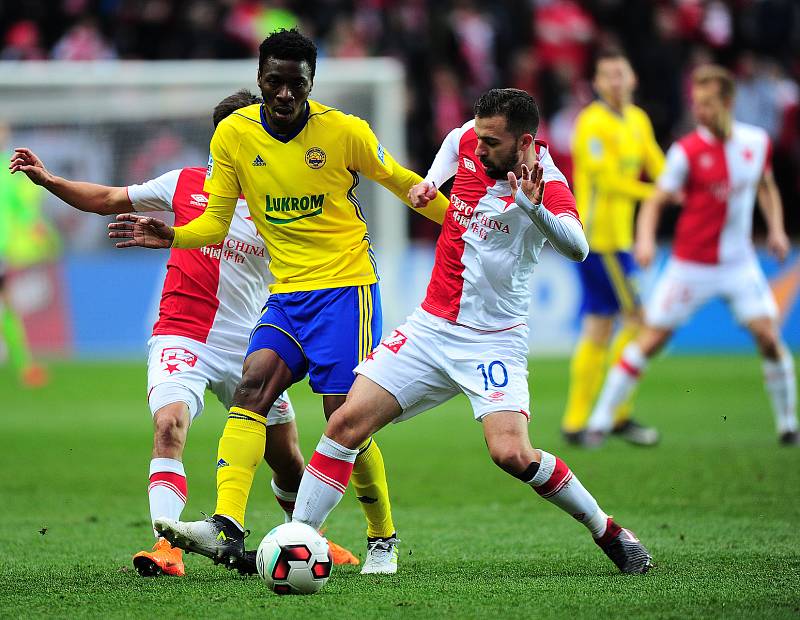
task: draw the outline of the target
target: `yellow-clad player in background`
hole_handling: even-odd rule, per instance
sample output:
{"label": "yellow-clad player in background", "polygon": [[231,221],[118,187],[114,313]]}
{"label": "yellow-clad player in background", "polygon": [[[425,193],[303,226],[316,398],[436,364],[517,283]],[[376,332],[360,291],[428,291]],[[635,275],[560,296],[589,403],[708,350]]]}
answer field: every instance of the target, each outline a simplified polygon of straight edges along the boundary
{"label": "yellow-clad player in background", "polygon": [[[583,432],[607,368],[615,362],[626,344],[634,338],[641,323],[641,308],[633,278],[636,267],[631,254],[633,239],[633,223],[636,203],[649,197],[654,190],[654,184],[641,181],[643,169],[654,182],[664,165],[664,154],[656,142],[650,120],[644,111],[631,103],[636,77],[628,60],[621,52],[609,50],[597,56],[593,86],[600,98],[587,106],[578,116],[573,140],[574,190],[577,205],[590,247],[590,255],[578,266],[583,290],[583,319],[581,335],[572,358],[569,394],[562,424],[563,437],[570,443],[582,444],[585,436]],[[639,445],[652,445],[658,442],[658,431],[643,426],[630,418],[630,406],[626,403],[616,413],[614,433]],[[621,326],[612,342],[616,319],[621,318]]]}
{"label": "yellow-clad player in background", "polygon": [[[243,536],[244,511],[255,471],[263,456],[266,432],[265,415],[278,395],[308,374],[311,390],[322,395],[326,417],[342,404],[353,381],[352,369],[372,351],[381,338],[381,317],[377,270],[364,215],[355,194],[360,172],[384,186],[408,204],[407,191],[423,179],[395,162],[363,120],[309,100],[316,63],[316,48],[311,40],[294,30],[281,30],[267,37],[260,46],[258,82],[265,103],[240,109],[219,124],[212,139],[205,190],[211,195],[205,213],[186,225],[172,228],[154,219],[130,215],[112,227],[111,237],[129,238],[117,247],[199,247],[224,241],[239,194],[245,195],[254,224],[268,247],[275,283],[261,319],[252,332],[241,381],[237,389],[219,447],[217,467],[217,504],[213,516],[204,521],[186,523],[157,519],[154,526],[176,546],[237,566],[255,558],[245,554]],[[353,474],[354,485],[368,522],[367,554],[362,573],[396,573],[397,545],[382,455],[371,437],[361,448]],[[422,213],[441,224],[449,201],[440,193]]]}

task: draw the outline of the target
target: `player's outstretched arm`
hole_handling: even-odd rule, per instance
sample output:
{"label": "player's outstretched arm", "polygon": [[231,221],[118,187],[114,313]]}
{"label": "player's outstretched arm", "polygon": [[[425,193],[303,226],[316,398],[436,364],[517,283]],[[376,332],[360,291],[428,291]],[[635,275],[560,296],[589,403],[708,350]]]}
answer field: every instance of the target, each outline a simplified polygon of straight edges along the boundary
{"label": "player's outstretched arm", "polygon": [[573,215],[565,214],[557,215],[551,212],[542,204],[545,186],[542,167],[537,160],[530,170],[527,165],[522,164],[522,176],[518,179],[513,172],[508,172],[508,180],[516,203],[528,216],[557,252],[569,259],[578,262],[584,261],[589,251],[588,243],[580,223]]}
{"label": "player's outstretched arm", "polygon": [[759,207],[767,224],[767,248],[778,260],[783,261],[789,253],[791,245],[785,230],[782,200],[772,170],[766,170],[759,183],[757,196]]}
{"label": "player's outstretched arm", "polygon": [[657,249],[656,240],[656,232],[663,207],[673,198],[672,194],[657,188],[654,194],[642,203],[636,222],[636,230],[634,248],[634,258],[640,266],[647,267],[652,263]]}
{"label": "player's outstretched arm", "polygon": [[155,249],[165,249],[171,247],[175,236],[174,229],[159,219],[129,213],[117,215],[116,222],[109,223],[108,227],[109,231],[108,236],[112,239],[122,239],[116,243],[116,248],[141,247]]}
{"label": "player's outstretched arm", "polygon": [[126,188],[106,186],[92,183],[72,181],[52,174],[37,155],[28,148],[21,147],[15,149],[11,157],[9,168],[12,174],[22,172],[34,183],[41,186],[66,203],[79,210],[102,215],[109,215],[123,213],[130,211],[132,206],[127,193]]}

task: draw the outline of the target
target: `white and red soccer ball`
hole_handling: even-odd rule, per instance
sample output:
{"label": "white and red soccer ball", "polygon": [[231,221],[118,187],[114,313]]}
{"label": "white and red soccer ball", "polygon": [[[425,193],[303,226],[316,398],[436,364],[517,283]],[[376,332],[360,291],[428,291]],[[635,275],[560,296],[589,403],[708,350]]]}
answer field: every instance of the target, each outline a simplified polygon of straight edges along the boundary
{"label": "white and red soccer ball", "polygon": [[271,590],[278,594],[312,594],[320,590],[327,581],[331,573],[332,563],[327,540],[308,525],[292,522],[277,526],[268,533],[258,547],[256,559],[258,574]]}

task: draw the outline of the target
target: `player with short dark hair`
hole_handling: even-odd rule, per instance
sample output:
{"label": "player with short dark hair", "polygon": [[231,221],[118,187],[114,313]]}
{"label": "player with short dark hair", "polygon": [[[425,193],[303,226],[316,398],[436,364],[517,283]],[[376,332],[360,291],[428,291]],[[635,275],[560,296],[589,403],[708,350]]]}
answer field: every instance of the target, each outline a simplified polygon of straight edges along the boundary
{"label": "player with short dark hair", "polygon": [[[480,422],[490,455],[499,467],[578,520],[590,531],[595,541],[623,573],[645,573],[651,566],[651,556],[637,538],[609,517],[560,458],[531,446],[529,437],[528,344],[529,280],[546,240],[569,260],[582,261],[589,250],[567,181],[554,164],[545,143],[535,140],[534,101],[524,90],[500,89],[487,93],[476,108],[476,118],[448,134],[425,180],[411,189],[411,202],[421,207],[431,195],[432,188],[455,175],[450,204],[436,248],[435,263],[424,302],[356,368],[357,377],[345,403],[332,416],[303,476],[293,520],[319,527],[344,494],[361,442],[391,422],[406,420],[462,393],[468,397],[476,420]],[[511,167],[500,175],[507,162]]]}
{"label": "player with short dark hair", "polygon": [[[187,483],[182,457],[190,424],[203,412],[206,388],[210,389],[225,407],[229,407],[239,380],[249,332],[267,295],[269,254],[248,217],[247,206],[243,200],[238,201],[231,228],[223,244],[196,249],[178,249],[171,251],[157,320],[149,343],[147,396],[154,422],[154,441],[149,473],[148,495],[152,522],[161,517],[178,519],[187,500]],[[71,206],[86,212],[107,215],[130,212],[165,211],[174,213],[176,223],[190,221],[204,211],[209,196],[203,190],[205,168],[175,169],[140,185],[114,187],[72,181],[53,175],[32,151],[22,148],[16,150],[10,165],[12,173],[20,171]],[[299,450],[293,410],[287,394],[283,393],[269,410],[266,420],[271,429],[264,457],[274,472],[271,489],[289,519],[304,462]],[[181,551],[159,536],[152,551],[140,551],[133,558],[134,567],[144,576],[185,574]],[[238,109],[261,101],[247,90],[241,90],[218,103],[213,114],[215,125]],[[337,563],[358,563],[352,554],[336,545],[332,549]],[[247,573],[248,565],[236,565]]]}
{"label": "player with short dark hair", "polygon": [[[665,157],[655,139],[652,126],[646,112],[631,102],[636,85],[636,77],[627,57],[618,49],[609,48],[601,51],[596,58],[593,84],[599,98],[583,109],[577,117],[573,141],[574,185],[577,207],[583,221],[590,247],[589,257],[577,266],[583,294],[581,332],[571,360],[569,392],[560,429],[568,443],[581,445],[585,436],[585,427],[607,368],[615,363],[624,348],[637,334],[642,321],[640,301],[636,281],[637,267],[632,255],[634,215],[637,202],[650,196],[655,190],[655,183],[641,181],[643,170],[651,180],[655,180],[663,167]],[[625,402],[615,413],[613,434],[637,445],[654,445],[658,440],[658,432],[631,419],[631,403]]]}
{"label": "player with short dark hair", "polygon": [[692,75],[691,100],[698,128],[674,143],[668,152],[666,166],[654,195],[643,204],[637,223],[636,258],[643,267],[652,264],[656,250],[656,230],[662,209],[669,203],[682,201],[683,207],[676,226],[672,254],[646,306],[645,326],[638,338],[626,347],[619,361],[609,373],[587,428],[592,445],[601,443],[609,431],[614,409],[631,395],[650,359],[668,343],[673,333],[711,298],[722,298],[731,309],[737,321],[750,332],[763,359],[764,382],[772,404],[779,441],[783,445],[800,445],[797,415],[797,388],[793,356],[781,339],[775,300],[756,258],[751,238],[754,201],[758,202],[767,225],[767,247],[780,261],[786,258],[791,247],[783,224],[783,207],[771,166],[771,143],[764,129],[734,121],[732,113],[735,89],[733,75],[723,67],[710,65],[698,67]]}
{"label": "player with short dark hair", "polygon": [[[258,82],[264,104],[245,107],[220,123],[213,137],[205,187],[210,194],[208,207],[200,218],[175,229],[155,220],[131,216],[116,225],[111,235],[126,239],[118,247],[185,248],[220,242],[227,231],[237,196],[244,193],[254,223],[268,247],[275,281],[264,313],[253,329],[243,372],[220,443],[217,474],[217,504],[213,516],[202,522],[182,523],[167,519],[155,524],[174,543],[211,557],[235,561],[244,553],[243,524],[246,502],[267,434],[264,417],[278,394],[308,374],[311,389],[322,396],[326,417],[342,404],[353,381],[352,369],[369,354],[382,329],[376,262],[364,215],[355,191],[362,173],[384,186],[408,204],[407,190],[422,179],[396,162],[375,136],[365,121],[309,99],[316,65],[316,46],[296,30],[281,30],[268,36],[260,47]],[[368,522],[365,573],[394,573],[397,568],[397,545],[382,455],[373,439],[363,439],[355,466],[354,485]],[[422,214],[440,223],[448,203],[440,194]]]}

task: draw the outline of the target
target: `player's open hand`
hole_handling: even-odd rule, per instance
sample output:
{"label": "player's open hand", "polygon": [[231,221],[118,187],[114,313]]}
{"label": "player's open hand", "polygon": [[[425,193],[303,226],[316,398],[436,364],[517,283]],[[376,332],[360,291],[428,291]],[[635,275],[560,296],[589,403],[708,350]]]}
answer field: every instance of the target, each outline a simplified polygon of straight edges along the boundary
{"label": "player's open hand", "polygon": [[174,232],[172,228],[160,219],[130,214],[117,214],[116,221],[108,224],[109,231],[108,236],[113,239],[125,239],[116,243],[116,248],[141,247],[155,249],[165,249],[171,247],[174,236]]}
{"label": "player's open hand", "polygon": [[768,234],[767,241],[767,247],[769,252],[781,262],[785,260],[791,248],[791,243],[784,230],[779,231],[772,231]]}
{"label": "player's open hand", "polygon": [[38,185],[45,185],[53,176],[45,167],[41,159],[33,152],[29,148],[20,147],[15,149],[10,159],[9,169],[11,173],[22,172],[27,175],[32,182]]}
{"label": "player's open hand", "polygon": [[532,169],[525,164],[522,165],[521,178],[520,176],[519,181],[513,171],[509,171],[508,176],[508,180],[514,197],[519,189],[521,189],[526,196],[533,204],[537,205],[541,203],[544,189],[543,174],[543,170],[538,161],[535,161]]}
{"label": "player's open hand", "polygon": [[436,184],[427,181],[423,181],[411,187],[408,193],[408,197],[412,207],[416,209],[424,208],[428,203],[436,197],[438,190],[435,185]]}

